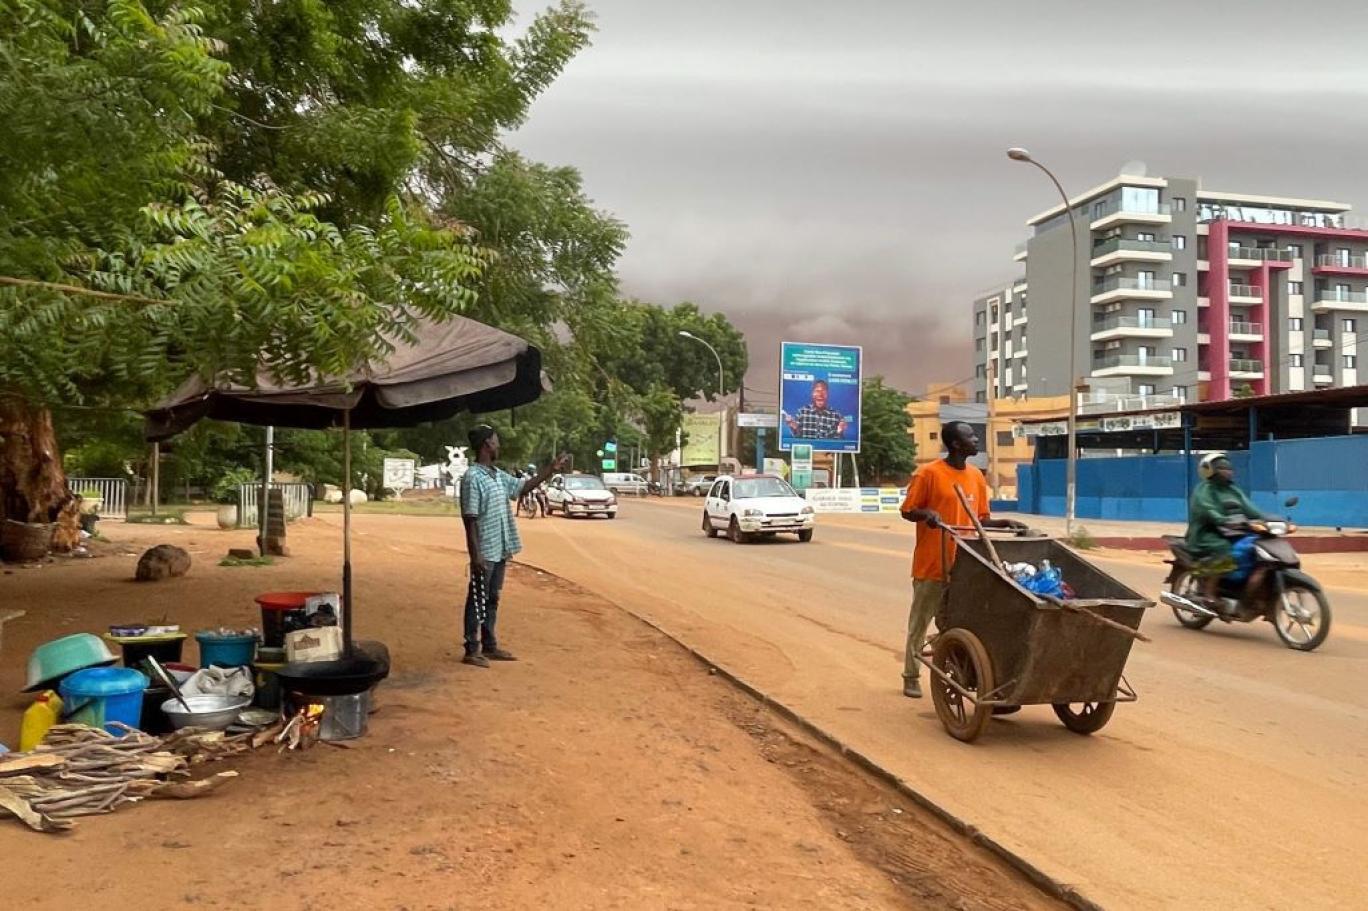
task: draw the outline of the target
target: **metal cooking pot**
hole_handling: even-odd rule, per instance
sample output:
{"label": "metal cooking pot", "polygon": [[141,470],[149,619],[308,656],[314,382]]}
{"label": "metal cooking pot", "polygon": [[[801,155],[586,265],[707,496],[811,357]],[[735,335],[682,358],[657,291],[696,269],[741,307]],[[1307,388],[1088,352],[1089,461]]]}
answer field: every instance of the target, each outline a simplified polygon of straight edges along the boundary
{"label": "metal cooking pot", "polygon": [[388,676],[389,669],[387,664],[368,657],[353,657],[333,661],[311,662],[295,662],[284,665],[275,672],[283,689],[303,694],[323,696],[342,695],[352,695],[366,691]]}

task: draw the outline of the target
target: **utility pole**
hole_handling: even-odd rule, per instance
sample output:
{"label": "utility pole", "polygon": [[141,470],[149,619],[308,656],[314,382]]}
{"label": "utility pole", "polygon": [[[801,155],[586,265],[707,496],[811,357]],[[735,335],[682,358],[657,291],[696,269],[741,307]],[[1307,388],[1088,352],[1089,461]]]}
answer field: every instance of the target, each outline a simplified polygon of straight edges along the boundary
{"label": "utility pole", "polygon": [[989,357],[987,369],[988,390],[987,395],[987,427],[986,431],[989,474],[989,488],[993,499],[999,499],[998,454],[995,419],[996,415],[997,383],[995,362]]}

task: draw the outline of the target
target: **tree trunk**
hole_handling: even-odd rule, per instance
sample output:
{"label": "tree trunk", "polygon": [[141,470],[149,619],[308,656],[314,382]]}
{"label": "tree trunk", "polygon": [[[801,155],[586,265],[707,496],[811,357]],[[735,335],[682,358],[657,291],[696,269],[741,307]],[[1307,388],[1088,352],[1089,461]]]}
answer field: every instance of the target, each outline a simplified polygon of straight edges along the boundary
{"label": "tree trunk", "polygon": [[31,523],[60,523],[54,538],[56,549],[68,550],[78,541],[79,511],[68,489],[50,411],[29,405],[22,399],[0,394],[0,511],[6,519]]}

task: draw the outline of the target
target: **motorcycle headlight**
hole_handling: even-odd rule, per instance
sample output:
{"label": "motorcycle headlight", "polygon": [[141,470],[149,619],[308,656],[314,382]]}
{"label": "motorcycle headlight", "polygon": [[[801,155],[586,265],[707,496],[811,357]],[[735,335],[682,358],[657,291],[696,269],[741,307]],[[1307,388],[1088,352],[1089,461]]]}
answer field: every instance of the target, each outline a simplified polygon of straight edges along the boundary
{"label": "motorcycle headlight", "polygon": [[756,508],[747,508],[742,511],[742,516],[749,518],[759,518],[764,516],[763,510]]}

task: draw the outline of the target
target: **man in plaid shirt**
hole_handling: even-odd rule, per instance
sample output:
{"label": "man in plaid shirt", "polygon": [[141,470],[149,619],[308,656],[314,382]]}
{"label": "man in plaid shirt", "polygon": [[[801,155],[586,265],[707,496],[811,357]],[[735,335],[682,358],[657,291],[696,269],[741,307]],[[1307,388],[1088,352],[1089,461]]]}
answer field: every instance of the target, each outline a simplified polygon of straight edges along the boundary
{"label": "man in plaid shirt", "polygon": [[475,460],[462,478],[460,500],[470,562],[470,582],[464,612],[464,663],[488,668],[490,660],[516,661],[512,654],[498,646],[495,631],[499,602],[508,562],[522,548],[510,505],[524,494],[537,488],[569,461],[565,453],[531,478],[517,478],[495,467],[500,445],[498,434],[490,425],[480,424],[469,432],[469,444]]}
{"label": "man in plaid shirt", "polygon": [[795,437],[809,439],[838,439],[844,436],[848,424],[841,413],[828,407],[829,395],[829,386],[826,380],[816,380],[812,387],[812,402],[802,407],[795,415],[786,417],[786,423]]}

